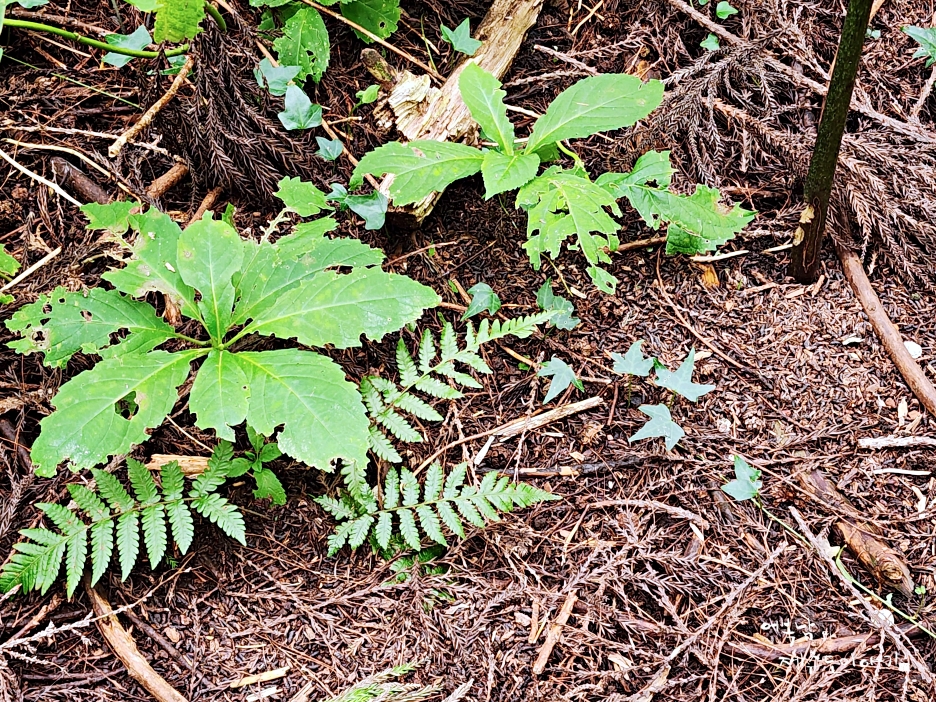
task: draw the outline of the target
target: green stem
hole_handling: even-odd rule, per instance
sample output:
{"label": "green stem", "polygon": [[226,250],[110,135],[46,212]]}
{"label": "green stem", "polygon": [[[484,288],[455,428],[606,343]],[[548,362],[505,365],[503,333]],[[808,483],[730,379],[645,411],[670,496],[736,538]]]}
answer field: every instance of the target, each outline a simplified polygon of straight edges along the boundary
{"label": "green stem", "polygon": [[576,165],[578,167],[584,168],[583,162],[577,153],[565,145],[562,141],[557,141],[556,145],[559,151],[573,158]]}
{"label": "green stem", "polygon": [[777,524],[792,536],[803,544],[808,547],[810,546],[809,542],[801,535],[783,521],[771,513],[763,504],[758,494],[756,500],[756,504],[765,515],[766,516]]}
{"label": "green stem", "polygon": [[820,260],[822,242],[834,177],[856,77],[870,16],[872,0],[850,0],[821,117],[814,149],[804,188],[805,208],[794,236],[789,272],[800,283],[812,283],[817,277]]}
{"label": "green stem", "polygon": [[[113,45],[83,36],[65,29],[34,22],[12,19],[4,19],[4,26],[48,33],[63,37],[84,45],[114,53],[139,58],[158,58],[162,52],[155,51],[130,49]],[[181,55],[187,52],[189,48],[188,43],[176,48],[166,51],[164,55],[170,57]]]}
{"label": "green stem", "polygon": [[205,10],[214,20],[222,32],[227,32],[227,24],[223,17],[217,8],[209,2],[205,2]]}
{"label": "green stem", "polygon": [[183,334],[175,333],[173,337],[187,342],[200,347],[206,347],[210,345],[212,341],[202,340],[196,339]]}

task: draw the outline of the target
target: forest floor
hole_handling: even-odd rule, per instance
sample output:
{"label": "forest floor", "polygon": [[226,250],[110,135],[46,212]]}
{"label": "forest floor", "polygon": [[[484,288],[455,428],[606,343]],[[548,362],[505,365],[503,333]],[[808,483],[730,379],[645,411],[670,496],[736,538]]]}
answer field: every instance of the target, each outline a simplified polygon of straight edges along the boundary
{"label": "forest floor", "polygon": [[[473,700],[772,700],[931,700],[936,698],[936,639],[875,636],[846,652],[768,660],[756,648],[812,637],[875,633],[865,608],[820,555],[778,523],[835,539],[836,510],[804,491],[798,477],[819,468],[906,558],[925,598],[883,591],[849,552],[841,558],[848,573],[924,622],[936,622],[936,462],[932,449],[864,450],[859,438],[932,435],[935,428],[886,356],[830,247],[815,285],[794,285],[786,274],[788,251],[765,251],[788,242],[798,214],[798,170],[711,109],[703,90],[692,113],[684,102],[659,108],[672,128],[642,133],[659,148],[672,148],[680,187],[706,181],[760,216],[722,251],[745,253],[704,265],[648,247],[615,255],[611,271],[622,281],[613,297],[593,290],[576,251],[534,272],[521,248],[526,222],[508,198],[484,201],[480,177],[451,186],[420,230],[367,232],[346,212],[340,229],[386,251],[389,270],[407,274],[434,288],[450,306],[439,315],[457,323],[458,288],[490,283],[512,315],[534,313],[536,290],[551,276],[575,304],[580,326],[504,344],[530,360],[564,357],[586,381],[584,393],[571,388],[556,404],[601,396],[603,405],[492,446],[478,469],[515,474],[563,497],[474,532],[436,558],[434,575],[414,566],[405,581],[368,549],[325,556],[333,522],[312,499],[335,487],[333,478],[280,459],[274,466],[287,488],[288,504],[273,509],[236,486],[229,496],[247,511],[247,548],[202,528],[190,553],[173,566],[135,572],[125,583],[108,574],[102,586],[114,607],[126,605],[197,668],[194,675],[131,618],[123,621],[154,668],[190,700],[237,700],[274,686],[273,700],[323,699],[390,665],[419,662],[407,682],[438,683],[447,694],[468,680]],[[101,70],[96,59],[18,31],[5,34],[0,95],[0,138],[80,150],[138,193],[173,164],[164,152],[131,146],[114,162],[105,156],[109,141],[78,132],[29,131],[35,126],[120,134],[142,111],[111,96],[147,106],[172,79],[152,76],[148,61]],[[643,59],[655,77],[703,75],[705,29],[667,0],[610,1],[573,33],[589,11],[574,3],[545,6],[504,80],[509,103],[537,111],[584,72],[535,47],[546,46],[602,72],[631,71]],[[21,647],[4,647],[4,641],[83,620],[91,606],[81,592],[68,602],[59,584],[47,594],[0,599],[0,700],[121,700],[146,698],[91,623]],[[97,285],[108,264],[104,243],[72,205],[11,168],[0,178],[0,242],[28,267],[59,246],[60,253],[15,288],[16,307],[59,285],[75,290]],[[27,452],[56,387],[89,364],[77,358],[60,372],[8,350],[6,329],[0,330],[0,561],[37,514],[34,502],[63,500],[67,470],[53,480],[33,479]],[[191,214],[209,189],[224,186],[217,210],[232,202],[241,231],[267,220],[276,210],[236,164],[211,159],[211,125],[182,126],[195,88],[187,86],[149,133],[168,152],[191,160],[194,173],[160,200],[164,211]],[[819,81],[832,58],[842,14],[810,3],[744,0],[724,27]],[[904,336],[923,347],[920,363],[936,381],[936,288],[911,267],[926,264],[926,239],[897,244],[865,235],[864,260],[877,294]],[[483,389],[457,404],[406,460],[419,461],[458,438],[484,432],[541,407],[546,382],[498,347],[486,355],[494,373]],[[930,75],[899,26],[932,24],[927,11],[897,0],[885,3],[874,22],[882,37],[869,43],[858,84],[878,111],[903,121]],[[623,351],[644,339],[644,352],[675,368],[695,346],[699,381],[717,386],[697,403],[676,402],[671,410],[687,436],[669,453],[656,440],[631,444],[627,438],[644,422],[637,405],[666,399],[647,383],[631,388],[611,371],[608,353]],[[362,45],[346,27],[329,21],[334,61],[312,97],[337,118],[350,115],[355,93],[372,82],[357,58]],[[794,143],[808,148],[822,98],[792,83],[776,84],[760,115]],[[393,42],[425,58],[421,30],[439,47],[437,26],[483,17],[485,2],[410,3]],[[246,90],[258,58],[250,28],[255,11],[241,0],[226,55],[203,70],[231,72],[231,91]],[[350,163],[315,160],[312,129],[291,145],[297,162],[270,165],[327,187],[348,180]],[[192,438],[213,442],[182,410],[133,455],[206,453]],[[586,165],[598,171],[631,167],[639,130],[579,143]],[[730,501],[719,489],[732,475],[732,457],[739,454],[763,472],[762,505]],[[355,377],[392,363],[396,337],[332,354]],[[933,150],[857,114],[848,127],[881,147],[929,159]],[[366,106],[341,126],[356,156],[392,137],[377,132]],[[551,623],[572,594],[576,604],[542,675],[531,671]],[[738,63],[719,73],[718,99],[756,100]],[[50,158],[63,153],[0,145],[31,170],[54,179]],[[116,27],[108,2],[73,10],[73,16],[96,26]],[[232,680],[288,666],[289,673],[275,681],[231,690]],[[625,215],[622,242],[651,235],[634,213]],[[450,463],[478,455],[481,439],[448,450]],[[891,184],[906,176],[866,157],[876,177]],[[919,129],[932,135],[936,98],[920,111]],[[116,197],[115,183],[88,173]],[[703,122],[697,134],[684,127],[695,116]]]}

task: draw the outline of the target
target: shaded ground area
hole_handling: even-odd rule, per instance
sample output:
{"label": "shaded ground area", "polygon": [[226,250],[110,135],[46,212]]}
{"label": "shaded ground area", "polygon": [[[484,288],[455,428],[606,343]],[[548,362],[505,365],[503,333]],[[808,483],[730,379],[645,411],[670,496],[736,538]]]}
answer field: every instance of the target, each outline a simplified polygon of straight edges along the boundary
{"label": "shaded ground area", "polygon": [[[837,513],[804,492],[796,476],[820,468],[906,556],[917,583],[936,593],[936,465],[931,450],[869,451],[857,447],[860,436],[929,434],[933,428],[881,349],[833,257],[825,261],[820,282],[805,288],[788,283],[785,252],[763,252],[787,241],[797,216],[798,176],[771,138],[718,112],[714,100],[727,101],[806,149],[822,99],[749,58],[769,51],[818,82],[833,55],[840,11],[781,2],[734,3],[742,11],[723,26],[756,44],[706,58],[697,46],[709,32],[662,0],[647,0],[632,8],[607,3],[573,35],[586,13],[574,4],[546,7],[506,78],[508,102],[538,111],[584,71],[534,47],[555,48],[600,71],[649,71],[671,80],[671,101],[643,128],[576,145],[593,171],[630,167],[635,153],[651,146],[673,149],[682,187],[701,179],[761,213],[750,230],[724,250],[749,252],[713,263],[719,286],[703,285],[704,265],[642,249],[615,256],[612,272],[622,281],[612,298],[594,292],[575,251],[534,272],[520,247],[526,225],[509,198],[483,202],[480,181],[456,184],[418,232],[365,232],[347,215],[341,229],[387,251],[389,266],[434,287],[451,306],[464,303],[448,282],[492,284],[510,315],[535,312],[535,292],[548,276],[574,301],[582,324],[504,346],[535,361],[559,354],[590,382],[556,402],[602,396],[600,407],[490,448],[478,469],[516,473],[564,497],[479,531],[435,560],[443,573],[413,567],[402,583],[391,566],[363,550],[326,558],[325,540],[333,524],[311,499],[335,487],[335,479],[281,461],[274,466],[287,484],[289,503],[273,510],[236,486],[230,496],[248,511],[248,548],[241,548],[201,524],[193,551],[176,565],[103,584],[114,606],[135,603],[131,611],[198,669],[194,676],[133,619],[124,619],[154,667],[191,700],[238,699],[269,685],[230,691],[228,684],[244,675],[291,665],[274,699],[288,699],[307,683],[318,700],[388,666],[421,661],[411,680],[453,688],[470,679],[472,700],[644,700],[648,688],[660,700],[933,700],[934,640],[871,640],[847,653],[768,661],[743,647],[832,634],[842,637],[872,632],[865,610],[826,563],[754,504],[728,502],[718,488],[730,477],[732,454],[741,454],[764,473],[763,506],[797,531],[793,507],[815,534],[830,527]],[[146,106],[163,90],[140,61],[123,71],[98,72],[96,63],[19,33],[4,40],[3,137],[80,149],[138,193],[172,161],[154,149],[132,148],[114,164],[104,156],[108,142],[80,133],[24,132],[23,125],[120,133],[140,111],[53,75],[65,75]],[[2,641],[79,622],[90,609],[82,594],[65,603],[61,590],[0,601],[0,699],[143,699],[91,624],[25,645],[5,648]],[[16,290],[19,304],[61,284],[73,290],[96,284],[108,264],[106,243],[86,232],[77,211],[17,172],[0,181],[0,241],[28,266],[59,245],[63,251]],[[38,519],[32,502],[62,500],[68,474],[51,481],[32,479],[25,452],[57,386],[91,363],[79,357],[58,373],[1,348],[1,405],[0,554],[7,555],[17,531]],[[904,335],[924,348],[921,363],[936,377],[936,295],[926,281],[927,234],[870,200],[855,231],[878,294]],[[882,38],[868,45],[860,86],[878,112],[930,134],[932,98],[921,107],[919,124],[906,120],[929,75],[897,26],[930,23],[925,11],[892,1],[877,16]],[[676,401],[671,412],[688,433],[672,453],[654,441],[630,444],[627,439],[645,421],[636,406],[668,399],[650,384],[628,385],[611,372],[610,352],[622,352],[636,339],[672,368],[696,347],[700,381],[718,386],[696,404]],[[418,462],[443,446],[539,409],[546,386],[501,347],[486,353],[495,374],[485,389],[446,409],[446,420],[406,459]],[[840,190],[840,214],[883,187],[890,194],[925,182],[932,146],[856,114],[852,152],[872,189]],[[186,99],[153,130],[162,149],[192,159],[196,174],[159,203],[165,210],[191,213],[209,187],[241,183],[238,164],[212,163],[208,140],[222,127],[182,130]],[[354,92],[370,83],[356,60],[360,45],[344,27],[330,24],[335,59],[314,98],[338,116],[350,115]],[[484,15],[479,3],[413,4],[393,41],[418,56],[426,54],[420,31],[438,46],[437,26]],[[190,437],[212,443],[181,410],[133,455],[205,453]],[[347,179],[350,168],[307,157],[308,137],[274,168],[292,167],[321,186]],[[333,354],[355,376],[393,363],[394,338]],[[530,672],[551,621],[574,592],[572,614],[542,676]],[[230,193],[242,231],[271,216],[260,188]],[[246,92],[257,57],[242,47],[210,70],[234,72]],[[362,109],[346,128],[356,155],[381,142]],[[903,194],[893,207],[927,224],[929,188]],[[930,623],[936,618],[932,598],[894,596],[894,604]],[[51,177],[50,154],[5,144],[21,163]],[[447,451],[448,462],[478,455],[483,439]],[[626,215],[622,241],[648,236],[634,215]],[[872,588],[871,577],[847,554],[844,567]],[[104,9],[82,19],[111,27]],[[7,65],[7,55],[43,68]],[[197,89],[211,90],[207,72]]]}

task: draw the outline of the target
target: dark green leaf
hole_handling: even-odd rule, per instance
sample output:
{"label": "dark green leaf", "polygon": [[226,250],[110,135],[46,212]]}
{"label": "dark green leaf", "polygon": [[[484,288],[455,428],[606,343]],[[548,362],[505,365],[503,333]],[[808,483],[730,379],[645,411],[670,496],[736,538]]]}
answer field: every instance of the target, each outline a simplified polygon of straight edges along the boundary
{"label": "dark green leaf", "polygon": [[468,308],[461,318],[464,320],[481,313],[486,310],[489,314],[494,315],[501,307],[501,301],[499,297],[487,283],[477,283],[467,291],[472,297]]}
{"label": "dark green leaf", "polygon": [[[342,15],[382,39],[386,39],[396,30],[401,14],[398,0],[352,0],[348,2],[342,2],[340,7]],[[366,43],[373,43],[371,38],[355,30],[359,38]]]}

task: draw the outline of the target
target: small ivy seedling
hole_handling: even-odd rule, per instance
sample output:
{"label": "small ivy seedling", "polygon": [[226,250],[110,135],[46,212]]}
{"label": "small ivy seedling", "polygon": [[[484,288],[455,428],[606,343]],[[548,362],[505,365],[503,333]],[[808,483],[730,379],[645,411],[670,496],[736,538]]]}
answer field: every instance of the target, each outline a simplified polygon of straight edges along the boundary
{"label": "small ivy seedling", "polygon": [[484,311],[492,315],[496,314],[501,307],[501,301],[499,297],[487,283],[478,283],[466,291],[472,296],[471,301],[462,317],[462,321],[468,319]]}
{"label": "small ivy seedling", "polygon": [[735,477],[720,489],[738,501],[753,500],[758,498],[762,487],[761,472],[753,467],[740,455],[734,455],[734,469]]}

